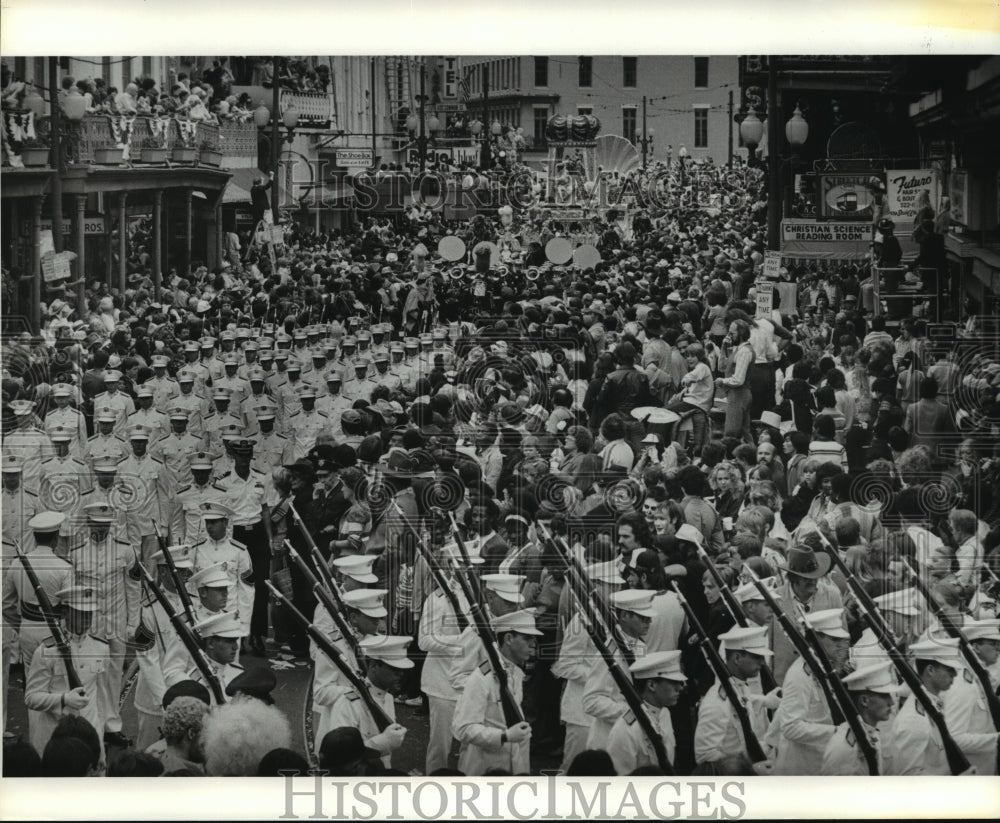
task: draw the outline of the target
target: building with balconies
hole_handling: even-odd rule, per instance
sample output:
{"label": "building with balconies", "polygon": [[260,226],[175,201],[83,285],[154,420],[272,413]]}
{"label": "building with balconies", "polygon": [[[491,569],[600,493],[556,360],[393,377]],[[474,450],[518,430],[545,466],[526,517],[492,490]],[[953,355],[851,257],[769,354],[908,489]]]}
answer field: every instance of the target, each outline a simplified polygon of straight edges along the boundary
{"label": "building with balconies", "polygon": [[529,153],[546,150],[545,126],[552,115],[594,115],[602,122],[601,135],[620,135],[638,147],[643,136],[652,137],[646,148],[652,160],[665,160],[669,152],[675,158],[683,145],[691,158],[711,157],[717,162],[727,161],[732,121],[729,110],[732,92],[738,92],[738,58],[727,56],[476,56],[460,58],[461,85],[468,113],[483,121],[522,129]]}

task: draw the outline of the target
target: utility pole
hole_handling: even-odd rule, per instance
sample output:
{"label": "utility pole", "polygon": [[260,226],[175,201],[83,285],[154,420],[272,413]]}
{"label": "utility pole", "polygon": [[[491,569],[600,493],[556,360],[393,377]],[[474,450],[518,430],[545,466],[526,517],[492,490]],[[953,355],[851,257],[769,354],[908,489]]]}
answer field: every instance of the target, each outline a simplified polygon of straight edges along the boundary
{"label": "utility pole", "polygon": [[779,102],[778,97],[776,56],[770,55],[768,59],[768,116],[767,120],[768,136],[768,189],[767,230],[768,250],[780,251],[781,192],[780,171]]}
{"label": "utility pole", "polygon": [[729,123],[728,134],[728,166],[731,170],[733,162],[733,135],[734,113],[734,93],[730,89],[729,94],[728,125]]}
{"label": "utility pole", "polygon": [[377,169],[377,134],[378,130],[376,127],[377,122],[376,111],[376,57],[370,57],[370,94],[371,116],[372,144],[373,159],[372,161],[373,171]]}
{"label": "utility pole", "polygon": [[[49,89],[51,136],[51,163],[54,173],[51,179],[51,192],[50,199],[51,207],[53,244],[56,252],[63,252],[62,180],[64,157],[62,142],[61,112],[59,94],[58,72],[59,62],[58,57],[49,57]],[[120,229],[124,231],[124,224]]]}
{"label": "utility pole", "polygon": [[490,143],[491,138],[489,106],[489,63],[482,63],[483,79],[483,104],[484,110],[483,121],[481,163],[483,171],[488,171],[492,164],[491,158]]}
{"label": "utility pole", "polygon": [[425,89],[425,58],[421,57],[420,76],[419,113],[419,136],[418,141],[419,149],[420,173],[424,174],[426,165],[426,144],[425,121],[425,102],[426,98]]}
{"label": "utility pole", "polygon": [[643,120],[642,125],[642,166],[644,172],[647,167],[647,150],[648,142],[647,119],[647,97],[643,95],[642,102],[642,116]]}
{"label": "utility pole", "polygon": [[271,182],[271,212],[274,225],[278,225],[279,181],[279,146],[281,141],[279,124],[281,120],[279,108],[280,102],[279,79],[279,57],[274,55],[273,60],[272,93],[272,118],[271,141],[271,169],[273,176]]}

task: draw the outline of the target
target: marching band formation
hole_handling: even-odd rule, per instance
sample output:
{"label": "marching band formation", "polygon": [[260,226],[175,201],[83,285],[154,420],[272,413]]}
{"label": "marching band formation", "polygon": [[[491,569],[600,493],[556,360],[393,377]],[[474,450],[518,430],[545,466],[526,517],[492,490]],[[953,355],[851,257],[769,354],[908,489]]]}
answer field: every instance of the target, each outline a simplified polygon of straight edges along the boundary
{"label": "marching band formation", "polygon": [[[5,345],[2,485],[4,709],[10,727],[12,679],[22,673],[27,735],[5,741],[4,774],[276,774],[278,768],[318,766],[339,775],[397,774],[401,747],[417,745],[421,774],[526,775],[551,757],[570,775],[996,775],[1000,728],[996,489],[990,474],[997,364],[934,352],[911,321],[895,337],[856,300],[866,273],[851,265],[783,270],[774,308],[759,313],[753,296],[764,275],[759,171],[705,169],[702,173],[740,182],[746,196],[723,197],[711,214],[684,201],[601,223],[592,263],[545,256],[551,224],[504,264],[492,255],[499,239],[528,232],[528,223],[485,219],[449,226],[431,212],[394,225],[371,219],[343,236],[291,231],[274,262],[259,254],[171,280],[159,294],[140,284],[124,294],[94,298],[96,313],[83,322],[63,300],[53,302],[42,336]],[[287,706],[274,705],[290,660],[310,668],[306,751],[292,750]],[[123,732],[122,708],[130,694],[138,720],[134,740]],[[404,719],[427,713],[430,734],[417,742]],[[955,414],[962,394],[974,397],[973,414]],[[684,176],[686,157],[664,172]]]}

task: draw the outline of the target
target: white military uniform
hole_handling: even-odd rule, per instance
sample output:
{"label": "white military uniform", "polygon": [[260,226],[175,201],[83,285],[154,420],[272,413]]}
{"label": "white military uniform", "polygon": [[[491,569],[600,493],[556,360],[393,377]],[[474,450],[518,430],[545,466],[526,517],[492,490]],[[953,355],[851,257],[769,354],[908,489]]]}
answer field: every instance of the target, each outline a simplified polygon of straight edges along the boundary
{"label": "white military uniform", "polygon": [[[891,731],[892,737],[890,754],[892,773],[896,775],[950,775],[951,771],[948,765],[940,735],[936,727],[928,717],[920,701],[911,695],[903,705],[893,723]],[[943,706],[943,701],[940,696],[930,696],[940,711]]]}
{"label": "white military uniform", "polygon": [[[420,648],[427,653],[421,675],[421,691],[428,697],[429,709],[430,737],[428,741],[425,772],[429,774],[439,768],[447,767],[453,738],[451,728],[459,692],[455,689],[449,676],[452,660],[462,653],[462,647],[458,642],[459,632],[455,615],[450,601],[438,588],[426,599],[419,622],[418,643]],[[456,592],[460,606],[467,610],[462,593]]]}
{"label": "white military uniform", "polygon": [[[503,769],[514,775],[530,773],[530,741],[500,743],[501,737],[508,729],[501,706],[499,683],[487,661],[469,676],[456,704],[452,727],[453,736],[461,743],[458,768],[468,776],[479,776],[492,769]],[[519,705],[522,699],[524,673],[519,667],[500,657],[507,674],[509,691]]]}
{"label": "white military uniform", "polygon": [[560,718],[566,726],[562,770],[566,771],[574,758],[587,747],[587,739],[592,720],[583,710],[583,693],[597,653],[589,635],[584,628],[579,615],[574,613],[565,631],[558,658],[552,669],[553,676],[564,679],[565,683],[560,702]]}
{"label": "white military uniform", "polygon": [[105,725],[106,708],[102,694],[101,682],[110,666],[110,651],[108,643],[92,635],[74,637],[66,635],[75,669],[91,701],[79,711],[62,706],[62,698],[70,689],[64,660],[53,638],[48,638],[36,649],[28,671],[25,687],[24,702],[29,711],[29,741],[38,753],[42,753],[62,715],[67,714],[79,715],[91,723],[101,741]]}
{"label": "white military uniform", "polygon": [[[742,728],[735,710],[723,686],[716,681],[702,699],[698,711],[698,718],[694,741],[695,761],[699,763],[713,762],[734,754],[746,752],[747,748]],[[748,712],[751,728],[759,742],[763,742],[768,726],[766,709],[762,702],[752,699],[760,694],[759,684],[756,688],[754,682],[730,677],[730,681],[741,703]]]}
{"label": "white military uniform", "polygon": [[[824,752],[820,774],[827,776],[870,776],[866,758],[849,723],[845,722],[838,726],[828,741]],[[870,726],[858,717],[877,755],[878,769],[879,776],[885,774],[885,763],[883,755],[882,732],[879,728]]]}
{"label": "white military uniform", "polygon": [[949,689],[942,694],[943,712],[948,730],[979,775],[997,775],[998,738],[981,684],[970,668],[963,668]]}
{"label": "white military uniform", "polygon": [[[652,744],[632,711],[628,710],[614,722],[605,747],[611,757],[618,775],[628,775],[636,769],[645,766],[658,766],[658,761]],[[643,707],[653,726],[654,730],[658,730],[663,739],[668,761],[674,763],[676,743],[670,713],[666,708],[658,709],[644,702]]]}
{"label": "white military uniform", "polygon": [[[587,742],[587,749],[603,748],[615,722],[628,710],[628,706],[612,676],[603,658],[598,657],[592,664],[582,696],[582,709],[591,719]],[[645,655],[645,646],[643,641],[621,633],[626,645],[637,660]],[[615,658],[622,670],[627,671],[629,666],[624,655],[620,650],[615,650]]]}
{"label": "white military uniform", "polygon": [[[387,768],[391,768],[391,751],[378,746],[373,740],[380,732],[371,713],[359,694],[353,688],[341,695],[331,707],[328,721],[329,727],[326,731],[346,726],[359,729],[365,746],[380,751],[383,765]],[[391,694],[368,684],[369,692],[374,700],[380,705],[391,720],[395,721],[395,705]],[[317,734],[317,738],[321,741],[322,737]]]}
{"label": "white military uniform", "polygon": [[780,734],[775,762],[775,772],[780,775],[819,775],[826,746],[835,729],[821,686],[805,665],[801,658],[797,658],[788,669],[782,687],[782,697],[772,723]]}
{"label": "white military uniform", "polygon": [[249,583],[252,576],[252,568],[249,554],[245,545],[237,541],[227,538],[217,541],[207,538],[193,547],[192,557],[196,573],[210,566],[223,563],[223,570],[230,579],[228,594],[228,608],[234,609],[244,631],[244,636],[249,635],[254,592],[253,587]]}

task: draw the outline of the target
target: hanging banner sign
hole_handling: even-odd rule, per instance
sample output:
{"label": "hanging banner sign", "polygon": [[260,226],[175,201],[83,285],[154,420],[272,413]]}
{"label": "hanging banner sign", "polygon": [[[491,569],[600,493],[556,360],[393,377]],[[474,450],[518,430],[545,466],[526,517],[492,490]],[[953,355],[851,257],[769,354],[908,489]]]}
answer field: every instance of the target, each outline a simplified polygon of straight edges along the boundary
{"label": "hanging banner sign", "polygon": [[936,169],[922,169],[918,170],[890,170],[886,172],[886,193],[889,209],[888,215],[897,225],[897,235],[900,234],[899,226],[911,226],[918,210],[918,201],[922,192],[927,191],[932,205],[936,206],[940,198],[940,186]]}
{"label": "hanging banner sign", "polygon": [[873,238],[873,229],[871,225],[856,223],[822,222],[792,220],[783,220],[781,226],[783,243],[800,241],[830,243],[855,242],[871,242]]}
{"label": "hanging banner sign", "polygon": [[48,254],[53,254],[55,251],[53,235],[51,228],[41,230],[40,235],[39,254],[43,257]]}

